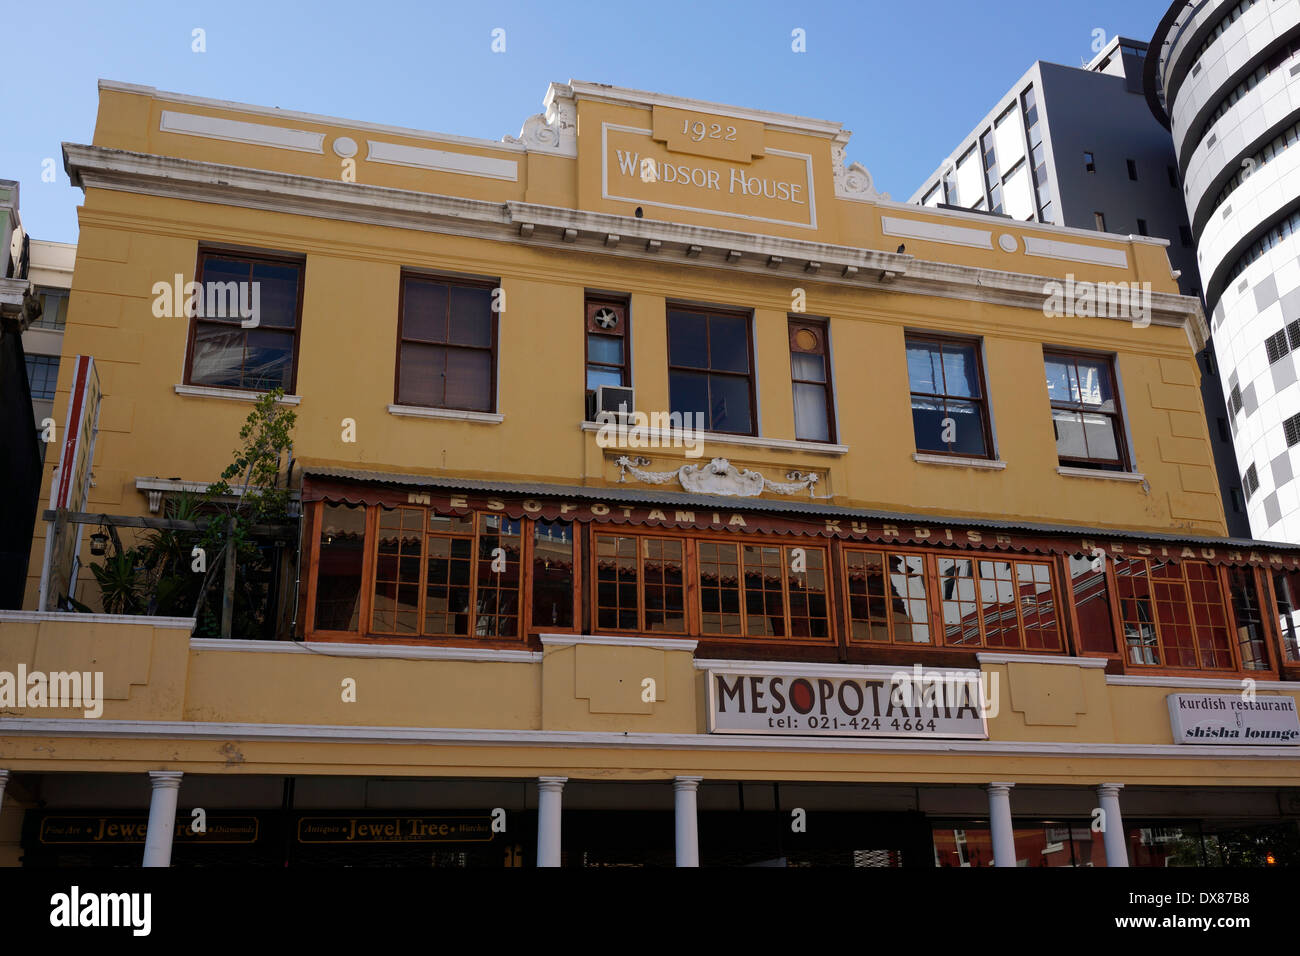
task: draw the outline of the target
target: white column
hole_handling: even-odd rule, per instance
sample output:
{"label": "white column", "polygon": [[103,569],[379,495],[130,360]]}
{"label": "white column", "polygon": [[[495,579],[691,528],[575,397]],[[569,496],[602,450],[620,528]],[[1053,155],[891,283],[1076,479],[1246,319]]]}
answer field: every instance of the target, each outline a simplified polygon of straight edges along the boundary
{"label": "white column", "polygon": [[562,792],[568,777],[538,777],[538,840],[536,866],[541,867],[559,867],[561,863],[561,826]]}
{"label": "white column", "polygon": [[150,771],[152,794],[145,842],[143,867],[169,867],[176,820],[176,811],[179,788],[183,774],[179,772],[159,771]]}
{"label": "white column", "polygon": [[9,776],[9,771],[5,770],[0,770],[0,810],[3,810],[3,800]]}
{"label": "white column", "polygon": [[1107,867],[1129,867],[1125,830],[1123,825],[1119,800],[1119,791],[1124,784],[1110,783],[1103,783],[1096,788],[1100,807],[1104,813],[1103,840]]}
{"label": "white column", "polygon": [[702,777],[678,776],[674,780],[675,832],[676,867],[699,867],[697,811],[697,791]]}
{"label": "white column", "polygon": [[990,827],[994,856],[994,866],[999,867],[1015,867],[1017,862],[1009,794],[1015,783],[1005,782],[993,782],[986,787],[989,799]]}

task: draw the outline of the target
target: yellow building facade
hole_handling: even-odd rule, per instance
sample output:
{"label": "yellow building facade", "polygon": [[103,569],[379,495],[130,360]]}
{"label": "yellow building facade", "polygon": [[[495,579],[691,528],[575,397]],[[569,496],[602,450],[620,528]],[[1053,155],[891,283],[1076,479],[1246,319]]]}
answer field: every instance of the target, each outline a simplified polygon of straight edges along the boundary
{"label": "yellow building facade", "polygon": [[[1235,863],[1226,846],[1288,862],[1300,807],[1292,591],[1297,549],[1227,539],[1196,366],[1208,332],[1197,301],[1179,296],[1162,242],[894,203],[876,191],[839,124],[588,83],[553,84],[518,136],[492,142],[243,105],[103,81],[93,144],[64,144],[65,167],[85,197],[54,413],[65,424],[84,386],[74,356],[93,357],[101,394],[84,513],[147,519],[219,477],[254,401],[276,386],[297,416],[286,480],[299,506],[292,538],[277,550],[275,595],[258,634],[214,639],[191,618],[102,613],[87,546],[71,594],[59,591],[52,521],[37,522],[24,612],[0,612],[0,674],[101,674],[96,708],[2,697],[0,854],[9,862],[418,862],[439,865],[605,864],[1094,865]],[[48,455],[43,503],[78,511],[57,499],[58,455]]]}

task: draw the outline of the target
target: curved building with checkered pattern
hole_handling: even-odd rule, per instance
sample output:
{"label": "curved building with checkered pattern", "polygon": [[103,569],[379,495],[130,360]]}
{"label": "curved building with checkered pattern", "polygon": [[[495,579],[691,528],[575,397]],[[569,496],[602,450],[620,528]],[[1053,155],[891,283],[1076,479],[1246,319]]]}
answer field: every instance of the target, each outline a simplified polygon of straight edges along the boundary
{"label": "curved building with checkered pattern", "polygon": [[1300,3],[1295,0],[1177,0],[1165,14],[1151,42],[1145,70],[1145,90],[1153,112],[1172,132],[1209,314],[1252,532],[1258,538],[1300,541],[1300,380],[1300,157]]}

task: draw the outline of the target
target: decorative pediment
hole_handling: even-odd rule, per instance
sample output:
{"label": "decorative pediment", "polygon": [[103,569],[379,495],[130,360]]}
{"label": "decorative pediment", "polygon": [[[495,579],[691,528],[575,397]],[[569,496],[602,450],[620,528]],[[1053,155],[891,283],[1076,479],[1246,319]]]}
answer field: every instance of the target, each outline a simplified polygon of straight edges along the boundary
{"label": "decorative pediment", "polygon": [[650,484],[665,484],[676,480],[685,491],[701,494],[747,497],[757,497],[766,491],[786,495],[795,494],[806,489],[811,494],[820,476],[813,472],[804,473],[796,471],[787,472],[787,482],[776,482],[753,470],[738,468],[724,458],[714,458],[708,464],[685,465],[673,471],[661,472],[648,471],[643,468],[650,463],[648,458],[621,456],[614,462],[620,470],[619,482],[625,482],[629,474],[636,480]]}
{"label": "decorative pediment", "polygon": [[545,99],[545,112],[534,115],[525,120],[518,137],[504,136],[502,141],[521,144],[529,148],[555,152],[560,155],[577,156],[577,142],[576,103],[571,88],[560,84],[552,84]]}
{"label": "decorative pediment", "polygon": [[838,198],[860,199],[869,201],[880,200],[890,201],[890,194],[877,192],[874,188],[871,173],[860,163],[856,162],[846,165],[846,144],[842,142],[832,146],[832,156],[834,176],[835,193]]}

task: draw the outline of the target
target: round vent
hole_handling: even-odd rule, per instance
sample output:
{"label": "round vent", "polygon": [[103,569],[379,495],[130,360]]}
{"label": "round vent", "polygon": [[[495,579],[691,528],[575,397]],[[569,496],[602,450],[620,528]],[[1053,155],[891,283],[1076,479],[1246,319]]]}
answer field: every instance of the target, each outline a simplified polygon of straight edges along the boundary
{"label": "round vent", "polygon": [[593,316],[593,320],[600,328],[608,330],[617,326],[619,320],[616,312],[612,309],[606,307],[598,310]]}

